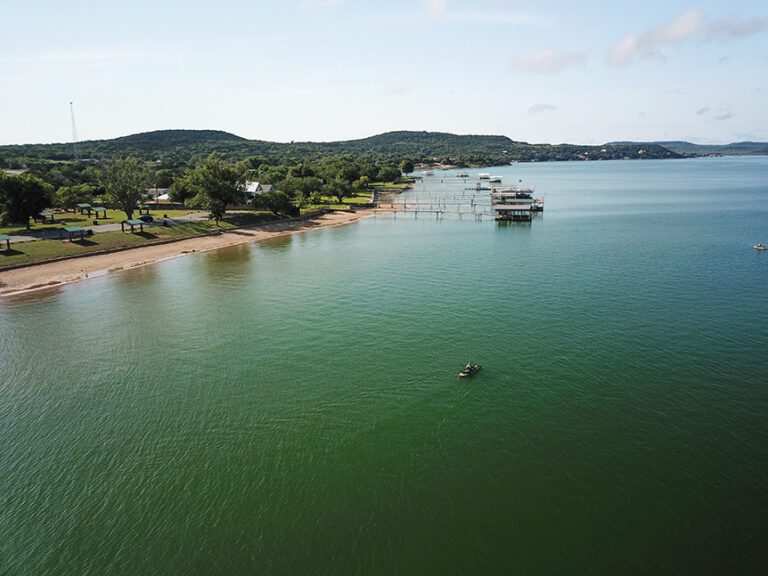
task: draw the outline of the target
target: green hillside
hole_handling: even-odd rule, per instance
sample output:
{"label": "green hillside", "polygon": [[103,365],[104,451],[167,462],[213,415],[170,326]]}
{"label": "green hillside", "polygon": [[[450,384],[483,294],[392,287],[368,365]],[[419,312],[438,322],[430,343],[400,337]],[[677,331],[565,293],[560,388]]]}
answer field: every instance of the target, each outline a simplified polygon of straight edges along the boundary
{"label": "green hillside", "polygon": [[[239,160],[256,156],[275,163],[309,160],[331,155],[343,155],[355,158],[367,158],[383,161],[395,161],[409,159],[416,163],[441,162],[462,165],[498,165],[518,161],[589,160],[628,158],[670,158],[679,156],[660,145],[631,143],[596,146],[535,144],[514,141],[504,136],[470,135],[458,135],[446,133],[405,131],[391,132],[357,140],[334,142],[302,142],[280,143],[245,139],[227,132],[202,130],[163,130],[104,140],[85,141],[78,144],[79,157],[99,161],[121,157],[132,156],[170,166],[194,164],[211,153],[217,153],[230,160]],[[73,155],[72,143],[0,146],[0,167],[19,168],[40,162],[72,160]]]}
{"label": "green hillside", "polygon": [[[768,142],[739,142],[727,144],[704,145],[683,141],[660,141],[651,143],[662,146],[681,155],[688,156],[727,155],[768,155]],[[644,143],[632,142],[617,142],[616,145],[644,145]]]}

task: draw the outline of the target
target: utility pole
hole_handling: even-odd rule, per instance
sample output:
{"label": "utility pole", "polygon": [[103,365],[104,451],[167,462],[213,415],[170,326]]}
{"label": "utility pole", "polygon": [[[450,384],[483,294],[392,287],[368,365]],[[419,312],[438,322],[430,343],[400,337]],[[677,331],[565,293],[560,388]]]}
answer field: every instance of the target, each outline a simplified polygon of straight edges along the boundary
{"label": "utility pole", "polygon": [[70,102],[70,106],[72,129],[73,158],[76,163],[79,160],[78,141],[75,120],[74,110],[73,106],[73,102]]}

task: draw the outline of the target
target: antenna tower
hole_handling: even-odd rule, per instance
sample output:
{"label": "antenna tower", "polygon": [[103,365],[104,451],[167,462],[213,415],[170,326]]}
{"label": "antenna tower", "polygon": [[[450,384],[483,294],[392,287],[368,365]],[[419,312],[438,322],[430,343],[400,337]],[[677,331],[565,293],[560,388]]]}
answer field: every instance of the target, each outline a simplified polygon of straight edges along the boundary
{"label": "antenna tower", "polygon": [[73,102],[70,102],[70,106],[72,129],[73,156],[75,163],[80,159],[79,154],[78,145],[78,141],[76,128],[74,111]]}

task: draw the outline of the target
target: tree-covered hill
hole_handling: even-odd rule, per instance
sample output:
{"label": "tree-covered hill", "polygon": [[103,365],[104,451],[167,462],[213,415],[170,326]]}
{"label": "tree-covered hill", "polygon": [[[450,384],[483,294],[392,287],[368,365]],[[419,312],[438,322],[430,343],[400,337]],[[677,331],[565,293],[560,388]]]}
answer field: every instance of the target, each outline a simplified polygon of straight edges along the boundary
{"label": "tree-covered hill", "polygon": [[[168,166],[194,165],[210,153],[217,153],[230,161],[258,157],[272,163],[288,163],[340,155],[386,161],[410,160],[416,163],[440,162],[461,165],[499,165],[516,161],[591,160],[627,158],[668,158],[680,156],[660,145],[632,143],[589,146],[566,144],[534,144],[514,141],[504,136],[462,135],[434,132],[399,131],[391,132],[357,140],[333,142],[302,142],[280,143],[245,139],[227,132],[204,130],[163,130],[104,140],[78,142],[77,148],[80,158],[101,161],[130,156]],[[74,152],[72,143],[0,146],[0,167],[21,168],[41,162],[72,160]]]}
{"label": "tree-covered hill", "polygon": [[[727,144],[721,144],[709,145],[697,144],[685,141],[659,141],[652,143],[664,147],[681,155],[688,156],[723,155],[768,155],[768,142],[738,142]],[[617,142],[616,145],[636,145],[642,143],[632,142]]]}

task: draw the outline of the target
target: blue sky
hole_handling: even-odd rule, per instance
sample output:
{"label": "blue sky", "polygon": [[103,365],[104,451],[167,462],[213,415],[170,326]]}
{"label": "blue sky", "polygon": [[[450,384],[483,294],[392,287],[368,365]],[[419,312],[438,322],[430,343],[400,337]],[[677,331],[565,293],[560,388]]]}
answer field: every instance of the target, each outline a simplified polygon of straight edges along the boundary
{"label": "blue sky", "polygon": [[79,139],[97,139],[167,128],[221,129],[252,139],[283,141],[352,139],[400,129],[503,135],[531,142],[601,143],[617,139],[646,140],[684,139],[702,143],[768,139],[768,4],[751,0],[682,2],[649,0],[637,2],[470,0],[258,0],[97,2],[80,0],[4,0],[0,5],[0,140],[1,144],[70,141],[69,101],[74,101]]}

